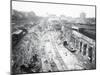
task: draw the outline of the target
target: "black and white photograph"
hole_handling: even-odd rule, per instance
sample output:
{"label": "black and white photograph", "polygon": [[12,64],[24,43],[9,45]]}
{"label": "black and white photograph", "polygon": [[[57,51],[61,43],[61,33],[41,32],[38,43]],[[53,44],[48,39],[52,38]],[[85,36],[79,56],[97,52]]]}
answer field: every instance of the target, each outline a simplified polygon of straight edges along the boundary
{"label": "black and white photograph", "polygon": [[15,1],[13,0],[11,3],[11,61],[10,59],[11,67],[11,74],[22,74],[41,73],[59,72],[76,71],[87,70],[91,70],[96,69],[96,6],[94,5],[88,5],[74,4],[45,2],[31,1],[19,1],[21,0]]}

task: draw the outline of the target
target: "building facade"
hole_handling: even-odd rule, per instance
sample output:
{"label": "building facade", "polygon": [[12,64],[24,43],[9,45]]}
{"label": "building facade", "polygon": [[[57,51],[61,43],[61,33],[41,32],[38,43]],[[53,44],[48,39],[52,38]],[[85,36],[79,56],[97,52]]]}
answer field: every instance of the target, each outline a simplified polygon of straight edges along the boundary
{"label": "building facade", "polygon": [[70,42],[72,42],[72,46],[74,50],[75,49],[77,54],[81,54],[83,58],[90,62],[91,64],[95,64],[96,62],[96,47],[95,40],[92,39],[78,32],[79,31],[72,30],[72,33]]}

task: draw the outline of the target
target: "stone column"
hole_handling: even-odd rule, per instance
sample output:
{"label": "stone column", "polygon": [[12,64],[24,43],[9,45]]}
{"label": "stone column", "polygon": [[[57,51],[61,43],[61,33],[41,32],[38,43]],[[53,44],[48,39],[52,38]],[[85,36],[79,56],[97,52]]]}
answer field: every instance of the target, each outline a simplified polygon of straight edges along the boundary
{"label": "stone column", "polygon": [[81,54],[83,55],[84,48],[82,47],[84,47],[84,43],[82,42]]}
{"label": "stone column", "polygon": [[76,49],[76,39],[74,39],[74,49]]}
{"label": "stone column", "polygon": [[78,40],[78,53],[80,50],[80,40]]}
{"label": "stone column", "polygon": [[88,52],[89,46],[89,44],[87,44],[86,53],[87,58],[88,56],[88,54],[89,50]]}

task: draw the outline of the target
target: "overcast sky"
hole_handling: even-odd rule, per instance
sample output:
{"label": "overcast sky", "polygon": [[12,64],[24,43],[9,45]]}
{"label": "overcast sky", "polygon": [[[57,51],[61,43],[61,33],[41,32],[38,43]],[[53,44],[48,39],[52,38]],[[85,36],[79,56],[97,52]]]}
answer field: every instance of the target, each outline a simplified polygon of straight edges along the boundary
{"label": "overcast sky", "polygon": [[85,15],[88,17],[95,17],[95,7],[91,6],[85,6],[73,5],[69,5],[57,4],[53,4],[41,3],[27,2],[21,2],[13,1],[12,4],[12,8],[17,10],[20,11],[26,11],[24,12],[34,11],[36,15],[41,16],[47,16],[49,14],[56,14],[58,16],[62,15],[74,17],[78,17],[81,15],[79,14],[83,12],[87,14]]}

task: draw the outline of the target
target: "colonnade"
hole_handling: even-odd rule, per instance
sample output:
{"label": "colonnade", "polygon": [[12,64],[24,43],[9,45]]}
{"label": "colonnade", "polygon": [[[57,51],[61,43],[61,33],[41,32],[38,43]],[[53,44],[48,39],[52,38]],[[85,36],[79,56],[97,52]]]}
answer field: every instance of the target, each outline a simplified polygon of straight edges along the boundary
{"label": "colonnade", "polygon": [[79,38],[71,37],[71,41],[73,44],[73,49],[76,49],[78,52],[79,53],[83,56],[88,58],[91,63],[92,61],[93,55],[93,51],[94,47],[93,49],[94,46],[90,44],[90,43],[85,40],[81,38]]}

